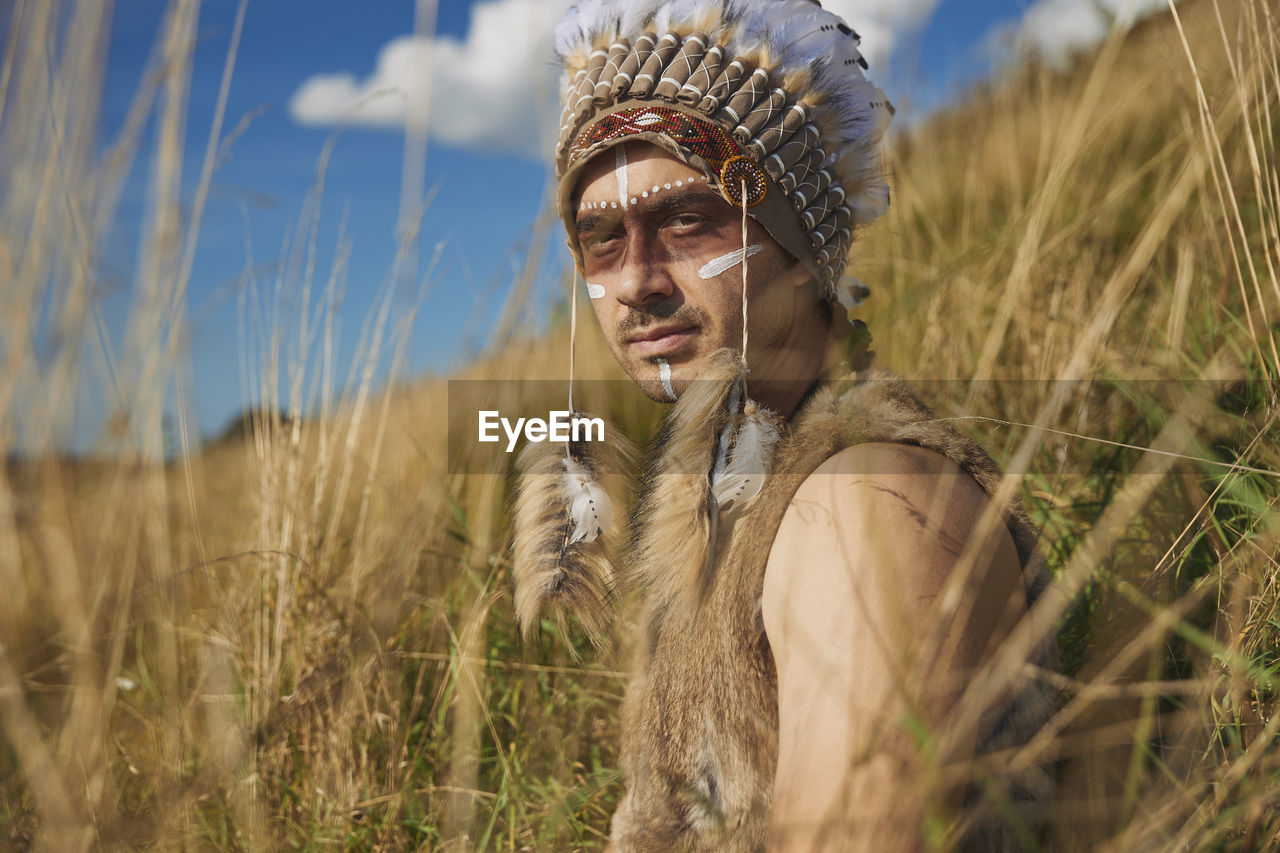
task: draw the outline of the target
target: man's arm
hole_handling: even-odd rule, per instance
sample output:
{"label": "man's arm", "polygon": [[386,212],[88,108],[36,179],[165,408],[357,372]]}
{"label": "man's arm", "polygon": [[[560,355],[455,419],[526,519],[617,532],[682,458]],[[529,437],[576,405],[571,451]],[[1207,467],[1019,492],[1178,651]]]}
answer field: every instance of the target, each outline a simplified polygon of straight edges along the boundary
{"label": "man's arm", "polygon": [[[764,623],[778,670],[780,734],[770,833],[770,850],[911,850],[921,846],[921,828],[929,806],[927,768],[904,721],[911,719],[929,731],[941,723],[975,667],[1003,638],[1026,607],[1018,561],[1008,530],[999,522],[983,538],[968,572],[960,560],[989,502],[976,481],[938,453],[901,445],[874,443],[850,447],[825,462],[800,486],[782,521],[767,564],[762,603]],[[944,627],[937,616],[944,591],[956,570],[965,571],[955,591],[963,593],[957,615]],[[972,752],[972,738],[961,749]]]}

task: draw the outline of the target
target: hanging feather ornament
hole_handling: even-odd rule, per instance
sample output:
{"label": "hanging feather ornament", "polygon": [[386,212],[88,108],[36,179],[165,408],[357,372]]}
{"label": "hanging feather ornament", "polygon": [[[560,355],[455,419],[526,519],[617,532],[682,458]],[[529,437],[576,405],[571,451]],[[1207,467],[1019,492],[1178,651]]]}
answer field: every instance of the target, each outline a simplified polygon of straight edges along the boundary
{"label": "hanging feather ornament", "polygon": [[[624,469],[636,455],[617,431],[607,434],[602,425],[597,438],[591,441],[591,420],[574,407],[578,286],[576,266],[570,298],[570,336],[567,392],[571,439],[565,442],[529,443],[517,461],[519,483],[514,500],[513,571],[515,614],[524,637],[534,633],[544,615],[552,619],[567,639],[569,618],[574,616],[596,648],[603,647],[609,620],[609,603],[615,576],[604,541],[614,526],[613,499],[608,492],[619,493]],[[586,437],[578,438],[579,423],[586,422]]]}
{"label": "hanging feather ornament", "polygon": [[709,477],[710,489],[720,516],[743,508],[760,494],[770,469],[775,448],[781,436],[781,420],[773,413],[749,398],[743,402],[746,374],[745,368],[734,383],[726,400],[726,421],[717,438],[716,460]]}
{"label": "hanging feather ornament", "polygon": [[589,543],[594,541],[608,528],[612,528],[613,518],[612,503],[603,487],[594,480],[592,472],[580,462],[566,456],[562,461],[565,470],[563,487],[569,509],[569,520],[571,527],[567,541],[568,546],[580,542]]}
{"label": "hanging feather ornament", "polygon": [[722,464],[719,459],[711,477],[711,488],[721,513],[726,514],[742,508],[760,494],[769,471],[774,451],[781,435],[775,414],[748,399],[729,441],[723,435]]}
{"label": "hanging feather ornament", "polygon": [[519,483],[514,501],[513,568],[515,611],[523,636],[535,634],[543,616],[553,620],[564,636],[568,636],[568,620],[573,616],[596,648],[604,645],[609,621],[609,603],[615,576],[606,542],[615,525],[614,499],[621,493],[624,467],[634,454],[616,431],[605,441],[558,443],[529,443],[517,461]]}
{"label": "hanging feather ornament", "polygon": [[696,600],[708,581],[723,515],[741,510],[762,488],[779,435],[778,421],[772,413],[749,400],[744,403],[746,371],[738,352],[726,349],[714,353],[674,406],[656,438],[645,477],[648,484],[636,514],[637,537],[629,565],[634,568],[630,579],[648,588],[656,601]]}
{"label": "hanging feather ornament", "polygon": [[[749,350],[749,264],[747,211],[744,204],[742,208],[742,332],[741,365],[727,400],[726,422],[717,439],[718,445],[716,459],[709,478],[711,491],[715,501],[714,519],[722,512],[727,514],[753,500],[762,490],[775,447],[780,437],[778,422],[769,412],[747,397],[747,354]],[[741,197],[746,198],[746,181],[742,184]]]}

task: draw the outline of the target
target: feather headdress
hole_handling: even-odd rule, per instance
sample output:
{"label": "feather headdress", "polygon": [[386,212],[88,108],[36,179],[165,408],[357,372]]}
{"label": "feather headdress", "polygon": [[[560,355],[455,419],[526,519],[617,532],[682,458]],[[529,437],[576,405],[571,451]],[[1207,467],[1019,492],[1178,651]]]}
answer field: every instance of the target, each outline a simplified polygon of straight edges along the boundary
{"label": "feather headdress", "polygon": [[[559,207],[568,227],[571,248],[578,254],[571,199],[578,169],[597,152],[632,137],[657,144],[704,171],[733,204],[751,206],[750,212],[782,246],[808,267],[832,301],[842,300],[839,283],[855,228],[884,213],[889,198],[878,145],[894,111],[882,92],[867,79],[856,31],[812,0],[585,0],[569,11],[556,30],[556,44],[565,66],[564,101],[557,165],[562,180]],[[744,174],[753,186],[749,197],[738,199],[733,191]],[[704,124],[704,133],[681,133],[681,117]]]}

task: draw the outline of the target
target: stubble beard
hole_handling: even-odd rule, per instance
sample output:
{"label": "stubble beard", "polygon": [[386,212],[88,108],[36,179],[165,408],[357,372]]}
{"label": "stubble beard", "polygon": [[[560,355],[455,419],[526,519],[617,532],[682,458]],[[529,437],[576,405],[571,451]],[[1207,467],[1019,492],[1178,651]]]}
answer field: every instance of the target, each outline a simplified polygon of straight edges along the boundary
{"label": "stubble beard", "polygon": [[[673,306],[666,304],[657,304],[649,308],[633,308],[616,324],[612,337],[615,359],[642,392],[656,402],[670,403],[674,402],[660,378],[661,363],[669,363],[673,372],[679,371],[685,374],[679,381],[672,377],[672,385],[677,398],[689,381],[700,369],[699,363],[708,353],[702,351],[710,328],[709,318],[702,310],[688,304]],[[628,339],[633,332],[659,324],[674,324],[695,326],[699,333],[693,342],[695,350],[679,350],[670,358],[661,355],[645,356],[634,354]]]}

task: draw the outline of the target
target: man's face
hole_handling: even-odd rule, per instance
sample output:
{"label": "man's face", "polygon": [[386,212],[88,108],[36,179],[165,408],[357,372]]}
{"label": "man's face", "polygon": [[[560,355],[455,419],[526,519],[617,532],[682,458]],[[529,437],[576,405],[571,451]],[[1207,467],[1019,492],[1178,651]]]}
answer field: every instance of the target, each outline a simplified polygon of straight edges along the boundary
{"label": "man's face", "polygon": [[[578,185],[576,218],[585,274],[595,311],[617,361],[647,395],[656,400],[670,400],[680,393],[710,354],[724,347],[742,349],[742,211],[726,202],[698,171],[649,143],[627,143],[602,152],[584,169]],[[796,319],[807,271],[748,216],[747,220],[749,363],[754,378],[770,378],[800,334],[816,334],[812,328],[798,329]],[[663,380],[668,368],[670,389]]]}

